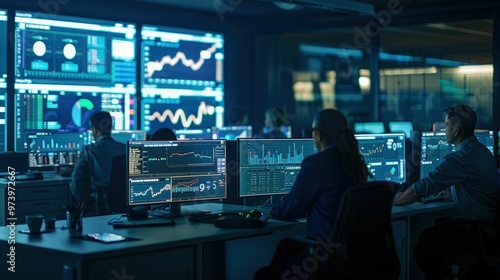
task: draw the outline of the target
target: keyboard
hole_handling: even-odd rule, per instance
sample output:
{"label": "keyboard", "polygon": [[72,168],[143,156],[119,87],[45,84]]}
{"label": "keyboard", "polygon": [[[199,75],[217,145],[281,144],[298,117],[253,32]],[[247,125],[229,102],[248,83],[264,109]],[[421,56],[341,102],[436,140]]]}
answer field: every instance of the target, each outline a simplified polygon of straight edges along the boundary
{"label": "keyboard", "polygon": [[427,196],[429,197],[425,197],[421,198],[421,201],[424,203],[437,202],[441,201],[445,201],[444,197],[440,196]]}
{"label": "keyboard", "polygon": [[23,174],[17,175],[15,177],[16,182],[17,181],[26,181],[39,180],[43,180],[43,174],[40,172],[31,172],[29,171]]}
{"label": "keyboard", "polygon": [[117,220],[112,223],[114,228],[122,228],[137,227],[158,226],[164,226],[175,225],[175,222],[171,219],[147,219],[145,220]]}

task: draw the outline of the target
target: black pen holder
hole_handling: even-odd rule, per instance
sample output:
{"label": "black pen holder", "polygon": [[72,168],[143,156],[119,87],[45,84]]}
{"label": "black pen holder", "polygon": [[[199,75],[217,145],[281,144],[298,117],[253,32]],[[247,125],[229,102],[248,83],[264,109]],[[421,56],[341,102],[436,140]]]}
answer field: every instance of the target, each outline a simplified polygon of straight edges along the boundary
{"label": "black pen holder", "polygon": [[66,211],[66,218],[68,230],[77,231],[82,231],[83,229],[83,211]]}

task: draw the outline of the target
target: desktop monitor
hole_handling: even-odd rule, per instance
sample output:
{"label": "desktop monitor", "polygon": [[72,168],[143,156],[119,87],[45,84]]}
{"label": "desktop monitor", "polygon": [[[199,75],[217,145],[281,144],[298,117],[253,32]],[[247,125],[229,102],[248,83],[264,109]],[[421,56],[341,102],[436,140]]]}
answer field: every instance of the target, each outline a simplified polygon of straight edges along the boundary
{"label": "desktop monitor", "polygon": [[235,140],[239,138],[251,138],[252,136],[252,126],[228,126],[224,127],[221,127],[217,129],[218,133],[218,138],[221,139],[231,140]]}
{"label": "desktop monitor", "polygon": [[[146,140],[146,132],[143,130],[113,130],[111,133],[112,138],[117,141],[125,144],[129,141],[140,140]],[[96,142],[92,134],[92,130],[88,130],[90,131],[87,131],[89,141],[88,144]]]}
{"label": "desktop monitor", "polygon": [[292,138],[292,127],[290,126],[281,126],[280,130],[285,134],[286,138]]}
{"label": "desktop monitor", "polygon": [[384,124],[383,122],[359,122],[354,124],[354,129],[355,133],[372,133],[376,134],[385,133],[385,129]]}
{"label": "desktop monitor", "polygon": [[77,17],[54,14],[39,13],[27,11],[16,11],[14,36],[15,40],[15,82],[17,86],[33,84],[56,85],[79,85],[83,86],[119,89],[126,88],[135,90],[136,82],[136,28],[134,23],[120,22],[82,17]]}
{"label": "desktop monitor", "polygon": [[474,133],[478,140],[480,142],[488,148],[492,154],[493,156],[494,154],[494,132],[492,131],[486,130],[482,130],[476,129]]}
{"label": "desktop monitor", "polygon": [[[7,46],[8,40],[4,40],[0,44],[0,152],[6,151],[6,107],[7,85],[6,81],[7,79]],[[0,36],[3,38],[7,38],[7,11],[3,9],[0,9]]]}
{"label": "desktop monitor", "polygon": [[188,202],[207,200],[225,199],[227,195],[226,180],[226,140],[178,140],[176,141],[128,141],[127,146],[127,181],[128,205],[132,206],[152,204]]}
{"label": "desktop monitor", "polygon": [[317,152],[312,139],[253,139],[239,138],[237,144],[238,148],[239,184],[239,197],[244,197],[268,195],[285,194],[289,192],[294,183],[301,166],[303,159]]}
{"label": "desktop monitor", "polygon": [[115,130],[137,129],[137,121],[136,117],[137,107],[136,89],[137,85],[136,38],[136,26],[132,23],[83,17],[77,17],[54,14],[47,18],[47,14],[28,11],[16,11],[14,19],[14,95],[14,126],[15,134],[14,151],[26,151],[27,145],[25,140],[28,133],[47,132],[84,132],[89,129],[89,117],[93,111],[102,110],[109,111],[113,118]]}
{"label": "desktop monitor", "polygon": [[[431,172],[432,172],[443,159],[445,155],[455,151],[455,146],[447,142],[446,137],[446,132],[442,131],[432,131],[428,132],[421,132],[421,137],[420,141],[421,145],[420,164],[420,178],[427,176]],[[488,148],[493,155],[494,153],[494,140],[493,131],[481,130],[475,130],[474,134],[480,142]]]}
{"label": "desktop monitor", "polygon": [[443,160],[444,156],[454,151],[455,151],[455,146],[449,143],[446,139],[446,132],[442,131],[429,131],[425,132],[421,132],[421,136],[420,143],[421,147],[420,152],[420,179],[426,176],[436,168],[439,163]]}
{"label": "desktop monitor", "polygon": [[[92,91],[85,91],[85,87],[73,86],[71,90],[67,86],[53,87],[51,86],[49,90],[46,85],[29,85],[29,89],[17,89],[14,98],[15,118],[14,122],[15,136],[15,151],[27,151],[26,135],[29,133],[44,132],[85,132],[91,129],[90,118],[93,112],[101,110],[110,112],[113,119],[113,130],[126,130],[135,129],[135,121],[136,101],[135,96],[128,93],[119,93]],[[58,91],[53,89],[58,87]]]}
{"label": "desktop monitor", "polygon": [[29,168],[38,168],[51,167],[65,165],[73,165],[75,164],[82,149],[88,140],[88,136],[86,132],[59,133],[57,132],[37,132],[39,133],[27,134],[29,164]]}
{"label": "desktop monitor", "polygon": [[150,134],[161,127],[168,127],[172,129],[194,129],[214,127],[223,127],[224,116],[224,34],[201,30],[178,28],[155,25],[143,25],[141,31],[141,59],[142,63],[141,72],[141,128],[145,130]]}
{"label": "desktop monitor", "polygon": [[406,183],[406,161],[405,140],[406,138],[404,133],[384,133],[382,134],[356,134],[355,136],[358,141],[359,149],[367,165],[370,172],[374,177],[375,180],[382,180],[395,182],[401,184]]}
{"label": "desktop monitor", "polygon": [[215,128],[201,128],[197,129],[173,129],[174,132],[177,137],[178,140],[182,140],[197,139],[201,140],[203,139],[207,140],[214,139],[218,139],[218,134]]}
{"label": "desktop monitor", "polygon": [[390,122],[389,123],[389,129],[391,133],[404,132],[406,137],[406,138],[410,138],[410,134],[412,130],[413,132],[413,123],[409,121],[392,121]]}

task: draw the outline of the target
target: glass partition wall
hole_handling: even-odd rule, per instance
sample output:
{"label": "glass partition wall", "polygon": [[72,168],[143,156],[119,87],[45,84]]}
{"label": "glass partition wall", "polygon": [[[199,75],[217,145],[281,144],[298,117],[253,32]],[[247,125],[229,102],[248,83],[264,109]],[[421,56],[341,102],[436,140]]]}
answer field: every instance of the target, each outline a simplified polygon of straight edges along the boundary
{"label": "glass partition wall", "polygon": [[431,130],[434,123],[444,122],[443,109],[461,103],[468,104],[478,112],[478,128],[492,129],[493,63],[492,47],[493,43],[493,20],[487,19],[385,27],[380,31],[378,56],[379,78],[377,84],[372,81],[371,69],[375,69],[368,44],[358,47],[361,39],[353,28],[337,29],[323,32],[261,36],[257,40],[256,71],[256,81],[262,81],[262,85],[256,84],[257,95],[261,94],[268,106],[283,106],[287,113],[287,120],[292,127],[295,136],[300,136],[299,132],[309,129],[316,111],[326,108],[338,108],[347,115],[352,125],[357,122],[383,121],[389,133],[389,121],[412,121],[414,130]]}
{"label": "glass partition wall", "polygon": [[434,123],[443,122],[443,109],[458,104],[467,104],[476,110],[478,117],[477,128],[492,129],[493,63],[492,47],[493,41],[493,20],[473,20],[451,22],[435,23],[389,28],[383,30],[380,37],[380,116],[383,121],[399,120],[412,121],[416,130],[431,130]]}

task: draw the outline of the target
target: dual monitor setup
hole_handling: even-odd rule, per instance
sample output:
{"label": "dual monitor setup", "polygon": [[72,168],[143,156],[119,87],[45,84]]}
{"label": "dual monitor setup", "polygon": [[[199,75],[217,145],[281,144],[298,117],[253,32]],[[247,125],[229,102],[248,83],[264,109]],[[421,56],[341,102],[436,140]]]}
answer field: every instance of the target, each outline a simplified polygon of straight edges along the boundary
{"label": "dual monitor setup", "polygon": [[[265,139],[240,138],[235,141],[222,139],[212,140],[142,141],[129,141],[127,149],[127,204],[130,206],[167,204],[211,200],[223,200],[228,198],[228,189],[235,187],[238,198],[247,198],[288,194],[299,172],[303,159],[318,152],[311,138]],[[360,151],[374,180],[387,180],[402,186],[409,186],[413,181],[412,176],[424,177],[436,167],[445,155],[454,151],[454,146],[446,142],[445,132],[421,132],[413,131],[411,140],[407,139],[404,133],[356,134]],[[493,153],[493,131],[478,131],[475,136]],[[409,172],[408,161],[411,155],[411,161],[417,159],[419,168],[415,171]],[[236,174],[237,180],[228,181],[228,176]]]}
{"label": "dual monitor setup", "polygon": [[[222,139],[210,140],[144,141],[129,141],[127,145],[127,206],[155,205],[212,200],[223,200],[228,198],[229,188],[237,189],[237,196],[244,199],[254,197],[281,195],[287,194],[291,189],[300,170],[302,161],[307,157],[317,153],[313,139],[307,138],[268,139],[240,138],[235,141]],[[403,133],[392,133],[388,134],[357,135],[361,152],[364,156],[370,170],[377,180],[390,180],[401,184],[406,181],[405,156],[405,137]],[[231,174],[236,181],[227,180]]]}

